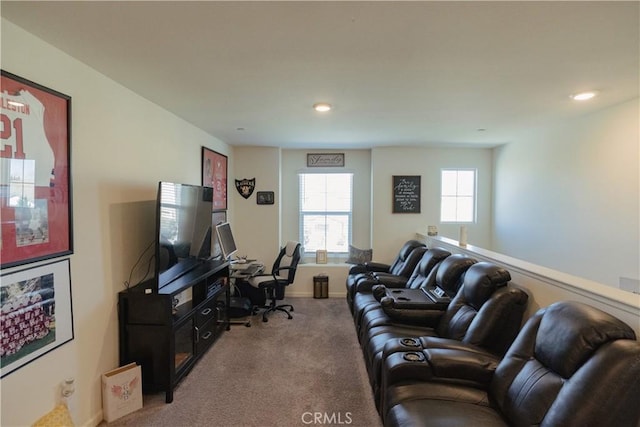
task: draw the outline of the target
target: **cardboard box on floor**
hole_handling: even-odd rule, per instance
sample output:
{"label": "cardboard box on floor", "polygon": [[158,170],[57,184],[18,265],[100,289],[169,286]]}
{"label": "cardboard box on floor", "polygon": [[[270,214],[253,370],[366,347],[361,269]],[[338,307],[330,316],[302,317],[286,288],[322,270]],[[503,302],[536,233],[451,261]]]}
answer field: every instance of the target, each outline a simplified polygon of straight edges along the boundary
{"label": "cardboard box on floor", "polygon": [[132,363],[102,374],[102,383],[103,413],[104,421],[111,422],[143,407],[141,368],[136,363]]}

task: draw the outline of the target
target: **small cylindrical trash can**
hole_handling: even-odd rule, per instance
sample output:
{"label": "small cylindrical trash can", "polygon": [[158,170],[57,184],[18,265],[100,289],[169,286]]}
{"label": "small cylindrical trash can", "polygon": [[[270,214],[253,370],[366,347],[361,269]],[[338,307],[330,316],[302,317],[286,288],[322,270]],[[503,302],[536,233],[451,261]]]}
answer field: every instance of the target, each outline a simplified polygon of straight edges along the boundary
{"label": "small cylindrical trash can", "polygon": [[319,275],[313,277],[314,288],[314,298],[328,298],[328,283],[329,279],[328,276]]}

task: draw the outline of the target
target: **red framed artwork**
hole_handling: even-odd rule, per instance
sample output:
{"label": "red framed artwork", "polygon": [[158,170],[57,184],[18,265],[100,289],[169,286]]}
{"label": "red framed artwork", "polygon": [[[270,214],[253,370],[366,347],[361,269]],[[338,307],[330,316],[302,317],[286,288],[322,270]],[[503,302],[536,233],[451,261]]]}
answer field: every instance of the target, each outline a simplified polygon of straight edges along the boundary
{"label": "red framed artwork", "polygon": [[0,151],[0,210],[1,242],[0,249],[1,267],[5,268],[73,253],[71,196],[70,153],[71,97],[2,70],[1,74]]}
{"label": "red framed artwork", "polygon": [[218,153],[205,147],[202,147],[202,186],[213,188],[213,210],[227,210],[227,156]]}

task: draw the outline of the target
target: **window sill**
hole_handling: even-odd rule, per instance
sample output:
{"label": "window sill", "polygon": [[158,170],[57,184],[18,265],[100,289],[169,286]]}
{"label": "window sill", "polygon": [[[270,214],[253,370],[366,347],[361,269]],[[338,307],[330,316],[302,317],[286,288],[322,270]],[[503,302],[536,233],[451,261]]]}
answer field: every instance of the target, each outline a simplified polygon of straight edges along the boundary
{"label": "window sill", "polygon": [[319,268],[317,267],[324,268],[338,268],[340,267],[344,268],[348,268],[353,265],[352,264],[348,264],[344,262],[329,262],[325,264],[311,263],[299,263],[298,266],[300,268],[310,267]]}

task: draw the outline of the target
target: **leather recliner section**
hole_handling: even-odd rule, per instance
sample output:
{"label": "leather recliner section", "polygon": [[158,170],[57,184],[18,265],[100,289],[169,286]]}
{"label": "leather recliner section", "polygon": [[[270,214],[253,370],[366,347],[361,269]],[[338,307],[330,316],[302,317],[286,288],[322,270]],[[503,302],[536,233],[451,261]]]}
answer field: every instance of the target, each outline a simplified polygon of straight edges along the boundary
{"label": "leather recliner section", "polygon": [[[470,368],[465,373],[451,368],[455,363],[470,362],[476,357],[471,351],[457,356],[451,351],[439,369],[437,357],[429,356],[433,349],[429,347],[419,352],[425,359],[410,367],[416,373],[422,364],[423,373],[412,376],[405,371],[399,358],[403,353],[394,353],[395,363],[389,358],[385,366],[384,400],[381,406],[385,426],[405,426],[418,425],[427,427],[453,425],[510,426],[539,425],[543,427],[622,426],[637,427],[640,417],[640,406],[636,403],[640,390],[640,346],[632,329],[618,319],[596,308],[578,302],[558,302],[540,310],[529,319],[486,383]],[[482,358],[475,362],[479,367]]]}

